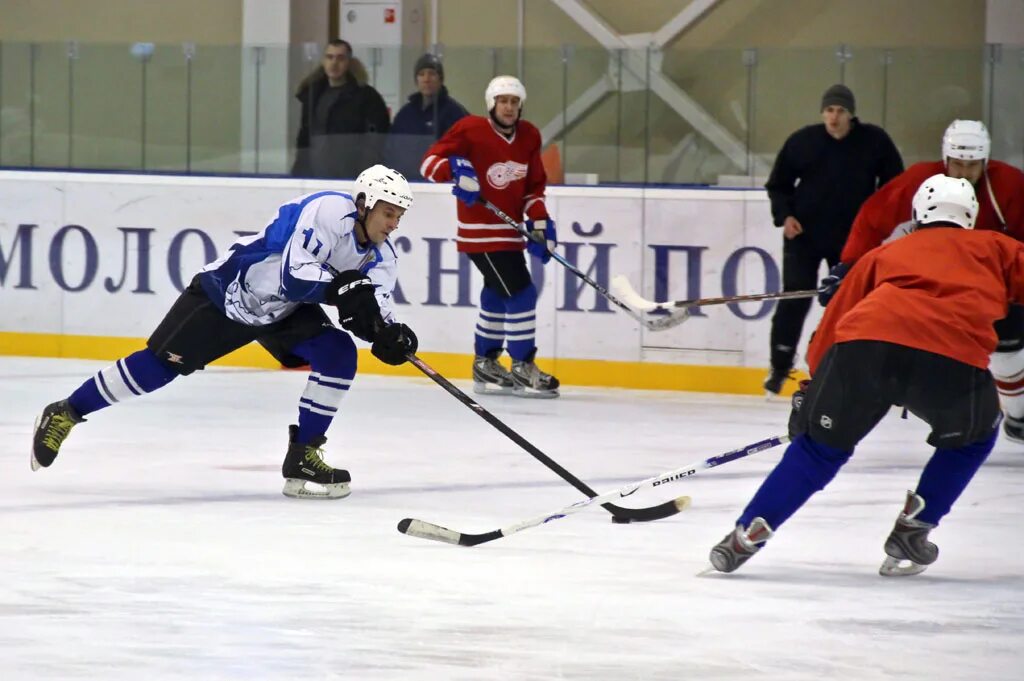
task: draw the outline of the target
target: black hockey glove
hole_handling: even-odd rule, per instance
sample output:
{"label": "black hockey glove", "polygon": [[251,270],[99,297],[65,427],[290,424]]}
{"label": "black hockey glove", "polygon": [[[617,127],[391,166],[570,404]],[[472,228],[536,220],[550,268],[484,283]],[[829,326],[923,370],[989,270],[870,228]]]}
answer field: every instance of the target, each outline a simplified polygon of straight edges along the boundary
{"label": "black hockey glove", "polygon": [[338,274],[325,290],[325,302],[336,307],[339,313],[339,320],[343,328],[366,342],[374,342],[377,328],[383,325],[379,306],[374,293],[374,287],[369,277],[356,270],[348,270]]}
{"label": "black hockey glove", "polygon": [[849,270],[850,266],[841,262],[831,268],[827,276],[822,279],[818,288],[818,300],[821,306],[825,307],[837,291],[843,278]]}
{"label": "black hockey glove", "polygon": [[418,348],[418,340],[414,332],[406,324],[396,323],[384,327],[378,332],[372,346],[371,351],[373,355],[383,362],[390,365],[399,365],[407,361],[407,354],[416,352]]}
{"label": "black hockey glove", "polygon": [[806,417],[801,412],[804,405],[807,390],[810,384],[810,380],[803,380],[799,382],[798,388],[793,394],[791,400],[791,412],[788,425],[789,436],[794,439],[798,436],[806,432]]}

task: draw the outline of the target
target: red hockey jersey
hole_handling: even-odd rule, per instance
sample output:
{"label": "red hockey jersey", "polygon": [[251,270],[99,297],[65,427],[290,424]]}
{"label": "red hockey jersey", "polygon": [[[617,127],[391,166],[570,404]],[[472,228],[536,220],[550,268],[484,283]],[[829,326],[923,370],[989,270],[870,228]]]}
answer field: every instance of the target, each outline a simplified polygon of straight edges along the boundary
{"label": "red hockey jersey", "polygon": [[[420,170],[423,177],[432,182],[449,182],[452,178],[448,157],[463,156],[473,164],[480,181],[482,196],[516,220],[549,218],[544,199],[546,176],[540,157],[541,137],[539,130],[529,122],[520,121],[511,140],[498,133],[488,118],[481,116],[468,116],[461,119],[440,139],[431,146],[424,157]],[[457,247],[459,252],[476,253],[525,249],[525,238],[482,205],[467,206],[459,201],[457,207],[458,224]]]}
{"label": "red hockey jersey", "polygon": [[[851,264],[884,241],[900,223],[909,221],[912,217],[912,198],[927,177],[946,172],[943,161],[916,163],[880,188],[863,203],[855,219],[840,257],[841,262]],[[974,229],[1000,231],[1020,241],[1024,241],[1024,173],[1010,165],[999,161],[989,160],[985,174],[975,188],[980,210]],[[995,209],[989,190],[989,184],[998,204],[999,212]]]}

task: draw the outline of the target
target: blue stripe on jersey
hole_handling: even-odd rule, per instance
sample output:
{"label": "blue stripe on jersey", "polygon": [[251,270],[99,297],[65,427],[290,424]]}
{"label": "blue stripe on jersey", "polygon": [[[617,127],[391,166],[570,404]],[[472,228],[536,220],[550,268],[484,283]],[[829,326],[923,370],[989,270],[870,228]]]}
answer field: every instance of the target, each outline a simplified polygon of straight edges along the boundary
{"label": "blue stripe on jersey", "polygon": [[298,219],[303,209],[311,202],[324,196],[332,195],[341,196],[352,200],[351,196],[347,193],[335,191],[322,191],[310,195],[298,203],[283,204],[279,209],[277,217],[266,228],[264,238],[267,248],[271,252],[281,252],[291,237]]}
{"label": "blue stripe on jersey", "polygon": [[[235,281],[244,281],[248,270],[252,265],[263,261],[269,255],[282,252],[292,235],[301,212],[312,201],[325,196],[334,195],[352,199],[349,194],[337,191],[323,191],[309,195],[301,201],[281,206],[276,217],[264,230],[263,237],[243,246],[235,244],[230,247],[231,255],[218,269],[199,273],[200,283],[205,293],[220,310],[224,311],[224,293]],[[286,266],[282,284],[290,300],[309,302],[322,302],[326,284],[300,281],[288,275]]]}

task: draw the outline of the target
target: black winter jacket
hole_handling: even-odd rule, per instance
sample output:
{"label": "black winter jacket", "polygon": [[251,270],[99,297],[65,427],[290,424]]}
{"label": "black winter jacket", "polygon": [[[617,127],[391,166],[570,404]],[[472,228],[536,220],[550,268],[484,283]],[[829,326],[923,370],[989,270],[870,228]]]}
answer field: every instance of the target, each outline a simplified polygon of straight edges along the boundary
{"label": "black winter jacket", "polygon": [[292,171],[293,175],[308,177],[354,178],[364,169],[383,160],[384,137],[390,129],[389,113],[382,97],[372,86],[360,84],[350,75],[340,89],[337,99],[327,113],[326,129],[320,134],[311,134],[316,105],[329,86],[326,76],[322,72],[302,85],[296,95],[301,105],[301,121],[296,143],[296,156]]}
{"label": "black winter jacket", "polygon": [[888,134],[878,126],[862,123],[853,117],[851,131],[839,141],[829,135],[823,123],[805,127],[792,134],[786,141],[777,157],[766,186],[768,191],[775,225],[782,226],[786,217],[792,215],[801,223],[804,233],[796,238],[805,239],[822,255],[840,252],[861,204],[879,187],[903,171],[903,163],[899,153]]}

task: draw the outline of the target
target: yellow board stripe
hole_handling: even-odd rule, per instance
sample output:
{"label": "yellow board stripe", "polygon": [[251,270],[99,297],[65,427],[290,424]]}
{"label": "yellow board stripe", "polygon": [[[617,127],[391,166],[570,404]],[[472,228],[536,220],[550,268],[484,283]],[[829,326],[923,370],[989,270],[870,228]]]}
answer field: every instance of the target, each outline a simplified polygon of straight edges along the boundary
{"label": "yellow board stripe", "polygon": [[[539,360],[538,365],[555,375],[566,385],[747,394],[761,394],[765,370],[761,368],[570,359]],[[113,361],[145,346],[145,339],[118,337],[0,332],[0,355],[92,359]],[[468,354],[423,352],[421,358],[449,379],[471,379],[472,357]],[[247,367],[277,369],[281,366],[258,344],[253,343],[213,362],[214,366]],[[408,364],[397,367],[386,366],[374,358],[367,349],[359,349],[359,366],[362,373],[403,376],[422,376],[418,369]],[[790,380],[782,394],[787,395],[793,391],[795,382]]]}

